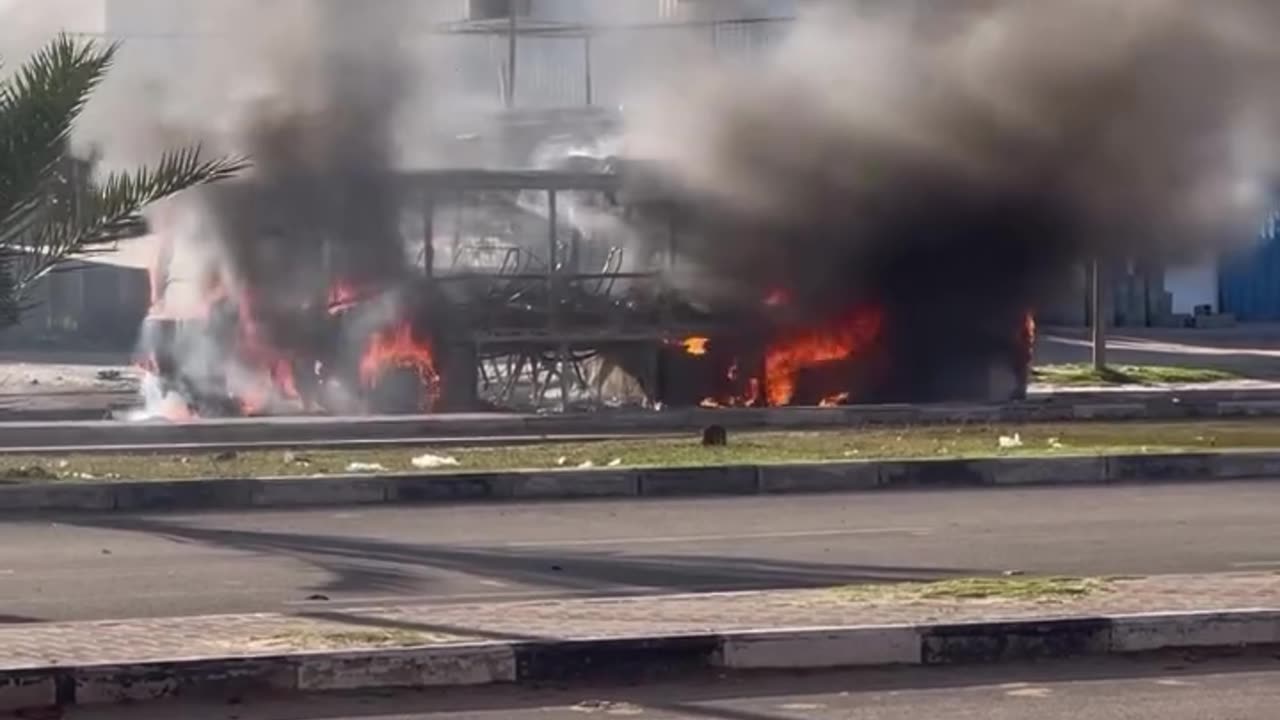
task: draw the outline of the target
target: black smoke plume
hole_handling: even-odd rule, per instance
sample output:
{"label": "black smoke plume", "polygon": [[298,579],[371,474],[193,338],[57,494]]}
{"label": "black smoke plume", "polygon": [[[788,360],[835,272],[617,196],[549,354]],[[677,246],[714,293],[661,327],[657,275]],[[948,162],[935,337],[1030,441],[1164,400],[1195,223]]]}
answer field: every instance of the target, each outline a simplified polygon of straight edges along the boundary
{"label": "black smoke plume", "polygon": [[[411,298],[413,267],[403,224],[406,191],[397,171],[403,147],[397,132],[404,110],[423,89],[406,39],[417,18],[415,3],[395,0],[370,4],[336,0],[295,0],[268,7],[242,1],[210,13],[214,32],[196,44],[211,86],[227,88],[221,119],[210,105],[206,124],[185,121],[253,160],[253,171],[244,178],[184,199],[173,214],[200,218],[190,230],[162,225],[157,230],[193,258],[186,278],[173,286],[196,299],[165,298],[168,311],[190,318],[192,306],[211,305],[206,317],[176,329],[166,322],[162,338],[144,344],[144,351],[163,347],[177,375],[196,379],[184,395],[241,398],[270,391],[255,410],[271,412],[281,401],[282,375],[288,374],[305,404],[321,403],[333,412],[365,412],[351,383],[370,335],[413,314],[408,309],[423,299]],[[328,382],[320,399],[319,376],[336,372],[347,379],[347,388]],[[174,103],[199,93],[168,84]],[[343,302],[356,308],[339,314],[333,308]]]}
{"label": "black smoke plume", "polygon": [[715,71],[632,125],[631,156],[654,163],[679,191],[673,198],[696,218],[697,233],[680,241],[685,259],[700,270],[686,290],[716,304],[750,306],[775,287],[789,290],[796,323],[821,320],[864,300],[884,306],[894,363],[901,367],[886,393],[906,400],[962,396],[1026,312],[1057,297],[1074,265],[1098,259],[1190,260],[1255,235],[1275,168],[1280,93],[1274,86],[1280,58],[1272,38],[1278,13],[1265,3],[1185,0],[991,0],[939,4],[945,11],[848,11],[841,2],[809,15],[766,67]]}
{"label": "black smoke plume", "polygon": [[293,95],[273,98],[249,109],[242,142],[255,165],[252,177],[241,183],[209,193],[208,209],[236,282],[253,293],[254,310],[271,338],[285,350],[299,350],[307,329],[298,325],[298,308],[324,306],[335,283],[347,283],[355,293],[399,287],[409,267],[400,223],[403,189],[395,176],[395,120],[407,91],[406,65],[395,44],[403,18],[392,2],[372,13],[358,3],[331,1],[316,3],[310,71],[301,80],[312,85]]}

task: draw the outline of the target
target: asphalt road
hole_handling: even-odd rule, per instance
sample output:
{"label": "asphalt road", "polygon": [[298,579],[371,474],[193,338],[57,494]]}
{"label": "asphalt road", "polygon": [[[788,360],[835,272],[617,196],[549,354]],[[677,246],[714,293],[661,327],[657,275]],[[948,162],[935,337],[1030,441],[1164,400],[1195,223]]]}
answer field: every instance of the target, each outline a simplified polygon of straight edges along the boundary
{"label": "asphalt road", "polygon": [[531,720],[628,717],[653,720],[1148,720],[1275,720],[1280,702],[1280,663],[1273,659],[1232,659],[1192,663],[1172,658],[1140,660],[1090,661],[1087,665],[1067,663],[1040,666],[858,672],[809,676],[759,676],[665,686],[536,691],[491,689],[442,693],[399,693],[316,697],[301,700],[251,698],[231,707],[225,703],[181,704],[71,711],[65,720],[329,720]]}
{"label": "asphalt road", "polygon": [[[644,436],[697,432],[710,423],[722,424],[731,430],[818,430],[869,423],[962,422],[977,419],[972,404],[897,406],[854,405],[835,408],[674,408],[661,412],[633,410],[570,414],[460,413],[413,416],[361,417],[289,416],[200,420],[188,423],[107,421],[58,422],[55,417],[21,422],[22,406],[43,401],[0,393],[0,450],[29,452],[33,449],[102,449],[254,446],[258,447],[331,442],[346,445],[431,440],[437,443],[509,438],[570,437],[586,434]],[[1221,403],[1253,402],[1255,412],[1266,412],[1265,403],[1280,398],[1280,383],[1243,380],[1233,383],[1192,385],[1164,388],[1032,388],[1028,402],[995,407],[1007,418],[1026,420],[1033,410],[1036,418],[1071,418],[1074,406],[1098,404],[1143,404],[1145,417],[1152,420],[1227,416],[1238,417],[1238,411]],[[47,411],[28,406],[37,415]],[[66,396],[57,402],[72,402]]]}
{"label": "asphalt road", "polygon": [[93,619],[311,609],[355,605],[514,600],[551,596],[797,587],[869,581],[937,578],[1008,570],[1089,575],[1149,574],[1280,569],[1280,482],[983,490],[681,500],[504,504],[178,515],[100,515],[0,517],[0,621]]}

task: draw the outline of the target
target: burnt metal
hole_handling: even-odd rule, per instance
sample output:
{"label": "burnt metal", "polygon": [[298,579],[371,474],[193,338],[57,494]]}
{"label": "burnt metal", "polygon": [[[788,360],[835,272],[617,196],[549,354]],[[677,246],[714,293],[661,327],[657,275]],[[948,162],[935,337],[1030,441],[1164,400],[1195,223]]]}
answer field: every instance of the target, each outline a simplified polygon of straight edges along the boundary
{"label": "burnt metal", "polygon": [[[603,386],[615,368],[631,378],[646,403],[690,407],[710,401],[729,406],[761,406],[765,399],[764,350],[784,329],[800,322],[783,309],[694,307],[670,281],[679,270],[677,251],[688,215],[661,199],[672,192],[642,167],[579,158],[570,169],[505,171],[466,169],[404,173],[398,185],[403,207],[419,209],[424,236],[418,262],[404,282],[414,328],[431,341],[442,387],[424,387],[411,372],[392,371],[376,388],[362,390],[368,412],[391,414],[420,412],[436,396],[435,410],[571,408],[608,402]],[[885,307],[885,338],[855,360],[817,364],[798,374],[792,405],[817,405],[838,387],[860,402],[1009,400],[1024,395],[1028,378],[1021,316],[995,315],[978,323],[955,317],[955,333],[930,336],[909,332],[919,313],[945,313],[947,309],[902,303]],[[354,343],[364,306],[378,300],[364,297],[342,312],[328,313],[320,302],[298,309],[295,319],[275,318],[293,351],[292,375],[305,411],[339,411],[322,392],[326,382],[359,389],[359,345]],[[177,322],[148,321],[158,374],[167,388],[178,391],[202,418],[234,415],[241,411],[232,398],[207,389],[221,384],[182,376],[174,359],[184,351]],[[947,345],[969,342],[1008,347],[1007,363],[997,358],[966,366],[953,361]],[[226,346],[235,345],[237,308],[225,302],[216,304],[204,330]],[[643,227],[644,238],[593,236],[583,228],[613,222],[631,232]],[[681,343],[692,336],[710,339],[706,354],[694,356]],[[956,387],[969,388],[961,398],[947,394]]]}

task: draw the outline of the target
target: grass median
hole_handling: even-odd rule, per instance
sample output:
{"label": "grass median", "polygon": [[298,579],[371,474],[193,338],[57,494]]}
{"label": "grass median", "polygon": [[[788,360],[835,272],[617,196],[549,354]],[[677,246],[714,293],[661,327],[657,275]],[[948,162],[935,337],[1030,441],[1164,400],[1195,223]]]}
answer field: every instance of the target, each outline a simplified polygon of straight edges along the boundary
{"label": "grass median", "polygon": [[1242,380],[1242,376],[1225,370],[1180,366],[1129,365],[1111,365],[1099,370],[1087,363],[1037,366],[1033,370],[1033,378],[1035,382],[1059,386],[1110,386],[1119,385],[1152,386],[1183,384],[1199,384]]}
{"label": "grass median", "polygon": [[61,456],[0,455],[0,481],[9,483],[174,480],[213,478],[300,477],[379,473],[436,472],[751,464],[897,459],[1055,456],[1106,453],[1157,453],[1280,448],[1280,424],[1254,421],[1225,422],[1111,423],[939,426],[780,433],[731,433],[726,447],[703,447],[699,438],[642,438],[585,443],[474,447],[392,448],[353,450],[272,450],[218,453],[69,454]]}
{"label": "grass median", "polygon": [[903,583],[858,585],[839,588],[833,591],[837,597],[845,601],[869,603],[874,602],[959,601],[1013,601],[1058,602],[1081,598],[1107,590],[1108,580],[1059,577],[980,577],[957,579],[927,583]]}

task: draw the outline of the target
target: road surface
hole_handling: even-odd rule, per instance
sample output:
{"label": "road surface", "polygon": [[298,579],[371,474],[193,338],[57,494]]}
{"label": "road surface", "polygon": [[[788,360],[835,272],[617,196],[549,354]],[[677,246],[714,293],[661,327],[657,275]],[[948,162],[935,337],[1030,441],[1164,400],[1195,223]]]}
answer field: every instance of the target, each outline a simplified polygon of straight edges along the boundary
{"label": "road surface", "polygon": [[1006,571],[1098,575],[1280,570],[1280,482],[1242,482],[1148,486],[1010,489],[648,501],[564,502],[169,515],[10,516],[0,521],[0,621],[16,622],[274,611],[428,602],[506,601],[549,596],[655,593],[814,586],[871,581],[914,580]]}
{"label": "road surface", "polygon": [[[1246,324],[1233,328],[1211,329],[1143,328],[1112,328],[1107,341],[1107,358],[1110,363],[1205,368],[1235,372],[1243,377],[1275,381],[1280,379],[1280,326],[1273,324]],[[1091,358],[1090,331],[1086,328],[1043,328],[1036,341],[1034,364],[1039,365],[1065,363],[1087,363]]]}
{"label": "road surface", "polygon": [[1280,663],[1273,659],[1232,659],[1190,663],[1176,658],[1055,663],[1041,666],[857,672],[798,677],[778,676],[739,678],[666,686],[533,691],[512,689],[438,693],[391,693],[320,697],[298,700],[249,698],[240,703],[181,704],[71,711],[65,720],[463,720],[540,720],[574,718],[635,718],[642,720],[1039,720],[1275,720],[1280,702]]}
{"label": "road surface", "polygon": [[477,439],[596,434],[642,436],[697,433],[710,423],[725,425],[731,432],[771,430],[820,430],[870,424],[957,423],[1001,417],[1015,423],[1029,418],[1071,420],[1081,405],[1141,405],[1142,417],[1155,421],[1214,417],[1241,418],[1241,402],[1252,403],[1251,412],[1270,413],[1280,395],[1280,383],[1241,381],[1236,383],[1149,387],[1117,386],[1046,393],[1033,387],[1028,402],[975,407],[971,404],[896,406],[853,405],[834,408],[674,408],[659,412],[636,410],[562,414],[462,413],[415,416],[367,417],[287,416],[201,420],[188,423],[106,421],[58,422],[46,416],[43,421],[20,422],[11,404],[35,399],[0,395],[0,451],[127,449],[145,446],[159,451],[198,446],[287,446],[297,443],[331,442],[351,445],[393,441],[452,440],[465,444]]}

